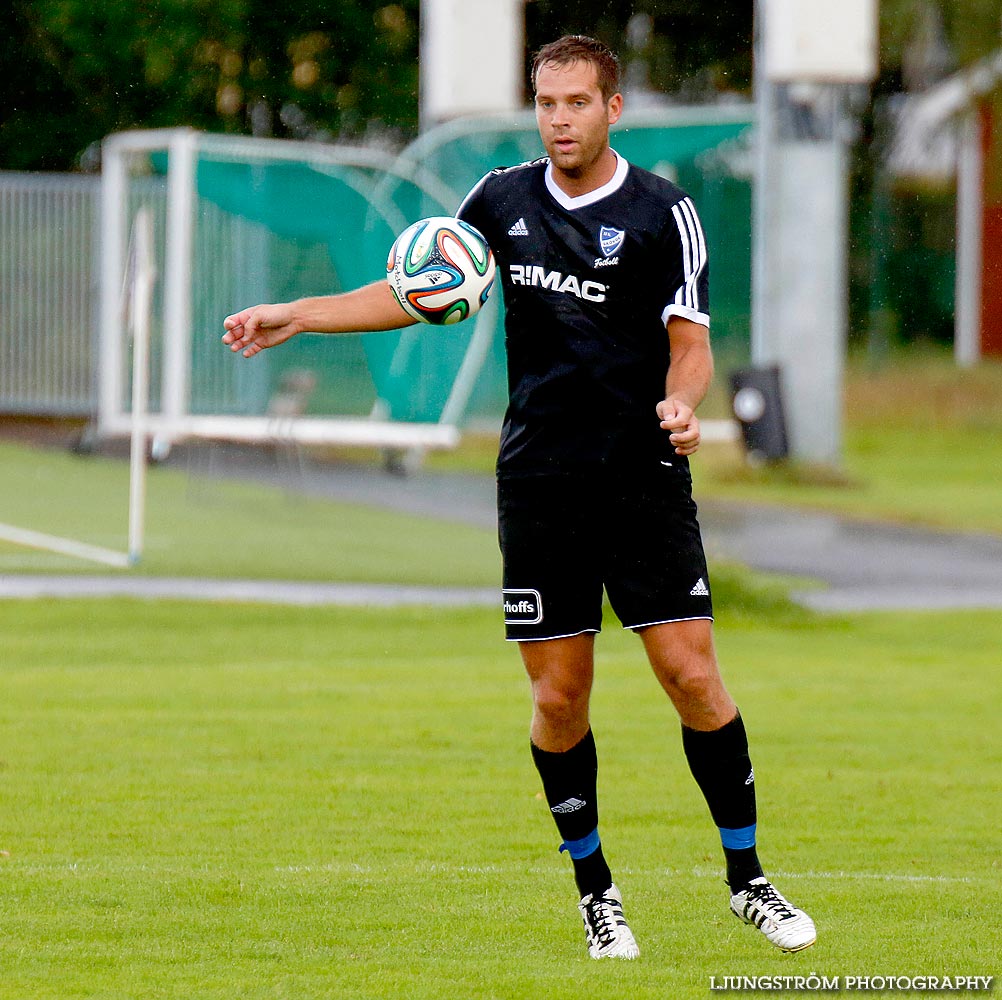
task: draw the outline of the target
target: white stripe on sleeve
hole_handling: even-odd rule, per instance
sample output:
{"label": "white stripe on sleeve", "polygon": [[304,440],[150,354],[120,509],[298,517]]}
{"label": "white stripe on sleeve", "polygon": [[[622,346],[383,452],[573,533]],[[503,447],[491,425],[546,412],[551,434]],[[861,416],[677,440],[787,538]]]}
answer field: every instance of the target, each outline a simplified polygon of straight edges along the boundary
{"label": "white stripe on sleeve", "polygon": [[674,300],[676,305],[690,306],[691,304],[688,300],[688,278],[692,271],[692,249],[688,225],[680,209],[680,204],[676,204],[671,208],[678,228],[681,242],[683,262],[683,272],[684,282],[676,292]]}
{"label": "white stripe on sleeve", "polygon": [[701,308],[698,283],[707,261],[705,238],[693,204],[687,197],[681,204],[689,226],[690,234],[695,247],[693,268],[687,279],[688,293],[687,291],[688,304],[697,310]]}
{"label": "white stripe on sleeve", "polygon": [[671,208],[678,228],[682,247],[683,267],[683,283],[675,293],[674,304],[699,312],[700,308],[698,283],[707,261],[705,238],[691,199],[685,198]]}

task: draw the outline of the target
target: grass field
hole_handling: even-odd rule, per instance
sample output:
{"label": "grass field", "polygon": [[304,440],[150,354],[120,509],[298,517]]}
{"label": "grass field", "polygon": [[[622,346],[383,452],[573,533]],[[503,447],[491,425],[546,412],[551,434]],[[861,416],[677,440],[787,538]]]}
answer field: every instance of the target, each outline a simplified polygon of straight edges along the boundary
{"label": "grass field", "polygon": [[[469,586],[495,585],[500,571],[495,533],[465,525],[299,496],[283,489],[217,480],[181,468],[153,467],[149,470],[145,548],[140,566],[134,572],[162,576],[234,577]],[[1,442],[0,522],[118,550],[126,548],[128,516],[128,470],[126,462],[104,457],[83,457],[64,451],[41,449]],[[54,553],[35,551],[0,542],[0,572],[108,572],[107,568]]]}
{"label": "grass field", "polygon": [[1002,889],[998,843],[1002,749],[997,738],[1002,622],[997,614],[883,615],[824,620],[752,593],[751,606],[723,616],[717,637],[726,674],[749,724],[760,791],[760,851],[781,888],[815,915],[821,938],[809,952],[785,957],[727,912],[716,834],[682,760],[677,724],[640,660],[637,640],[611,626],[602,637],[593,722],[601,750],[604,840],[643,951],[637,963],[594,963],[585,956],[571,880],[527,754],[528,696],[514,651],[500,640],[492,612],[318,610],[118,601],[0,603],[5,662],[0,673],[0,778],[5,793],[0,845],[0,998],[103,998],[413,998],[423,1000],[619,997],[634,1000],[706,996],[712,975],[995,975],[1002,972],[998,928]]}
{"label": "grass field", "polygon": [[[0,1000],[215,1000],[219,998],[522,1000],[689,998],[709,995],[711,977],[767,975],[997,975],[1002,972],[1001,745],[998,739],[1002,618],[997,612],[817,617],[786,602],[783,583],[719,565],[713,569],[718,645],[728,682],[749,724],[759,786],[761,856],[782,890],[816,916],[820,937],[814,949],[786,957],[728,914],[716,834],[682,758],[677,724],[639,656],[638,642],[610,623],[601,641],[593,720],[602,755],[603,838],[643,952],[637,963],[593,963],[586,957],[570,876],[527,753],[528,692],[515,651],[502,642],[494,612],[450,609],[347,610],[120,600],[0,602]],[[967,374],[922,361],[850,380],[846,467],[836,476],[809,469],[748,471],[734,454],[704,450],[695,473],[701,494],[797,504],[1002,533],[997,470],[1002,462],[1002,369],[986,366]],[[287,492],[151,469],[148,548],[140,573],[491,586],[498,580],[498,556],[492,531],[294,496]],[[123,463],[3,444],[0,520],[111,547],[124,547],[127,493]],[[95,572],[95,566],[0,544],[0,572]],[[488,445],[476,441],[436,465],[489,467]]]}
{"label": "grass field", "polygon": [[[837,470],[786,463],[755,469],[748,467],[739,444],[704,445],[692,463],[697,497],[801,506],[838,512],[855,517],[884,519],[955,530],[1002,534],[1002,487],[998,471],[1002,466],[1002,361],[986,360],[973,369],[958,369],[946,351],[928,348],[893,354],[880,369],[870,369],[863,360],[852,360],[847,369],[844,394],[843,461]],[[434,467],[491,469],[496,441],[486,437],[468,440],[458,453],[444,453],[431,459]],[[700,412],[704,418],[730,417],[723,371]]]}

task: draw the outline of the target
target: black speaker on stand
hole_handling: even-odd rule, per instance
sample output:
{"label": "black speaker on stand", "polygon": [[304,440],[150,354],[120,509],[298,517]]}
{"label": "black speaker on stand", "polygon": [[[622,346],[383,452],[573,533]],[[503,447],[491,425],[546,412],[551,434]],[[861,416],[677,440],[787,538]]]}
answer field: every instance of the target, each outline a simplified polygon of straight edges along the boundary
{"label": "black speaker on stand", "polygon": [[781,386],[781,374],[778,365],[734,371],[730,376],[732,411],[741,427],[743,440],[749,462],[760,462],[777,461],[788,457],[789,447]]}

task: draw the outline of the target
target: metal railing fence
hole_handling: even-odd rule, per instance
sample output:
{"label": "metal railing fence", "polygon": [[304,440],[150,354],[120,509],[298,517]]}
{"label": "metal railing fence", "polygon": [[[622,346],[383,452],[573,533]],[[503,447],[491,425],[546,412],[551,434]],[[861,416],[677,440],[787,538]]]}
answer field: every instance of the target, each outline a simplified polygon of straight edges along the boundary
{"label": "metal railing fence", "polygon": [[99,290],[98,244],[100,200],[100,177],[0,172],[0,412],[39,415],[89,415],[96,410],[96,373]]}

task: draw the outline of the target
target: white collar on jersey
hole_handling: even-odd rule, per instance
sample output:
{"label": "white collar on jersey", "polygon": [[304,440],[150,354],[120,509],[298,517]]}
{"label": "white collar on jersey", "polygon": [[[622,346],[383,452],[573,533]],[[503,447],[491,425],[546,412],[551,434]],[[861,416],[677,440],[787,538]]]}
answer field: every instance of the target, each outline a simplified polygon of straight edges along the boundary
{"label": "white collar on jersey", "polygon": [[617,165],[613,176],[607,183],[596,189],[576,197],[572,197],[565,193],[555,182],[552,175],[552,163],[548,163],[545,172],[545,182],[548,190],[558,203],[567,210],[579,209],[592,204],[610,195],[619,189],[625,181],[629,168],[629,163],[614,150],[612,150],[617,160]]}

